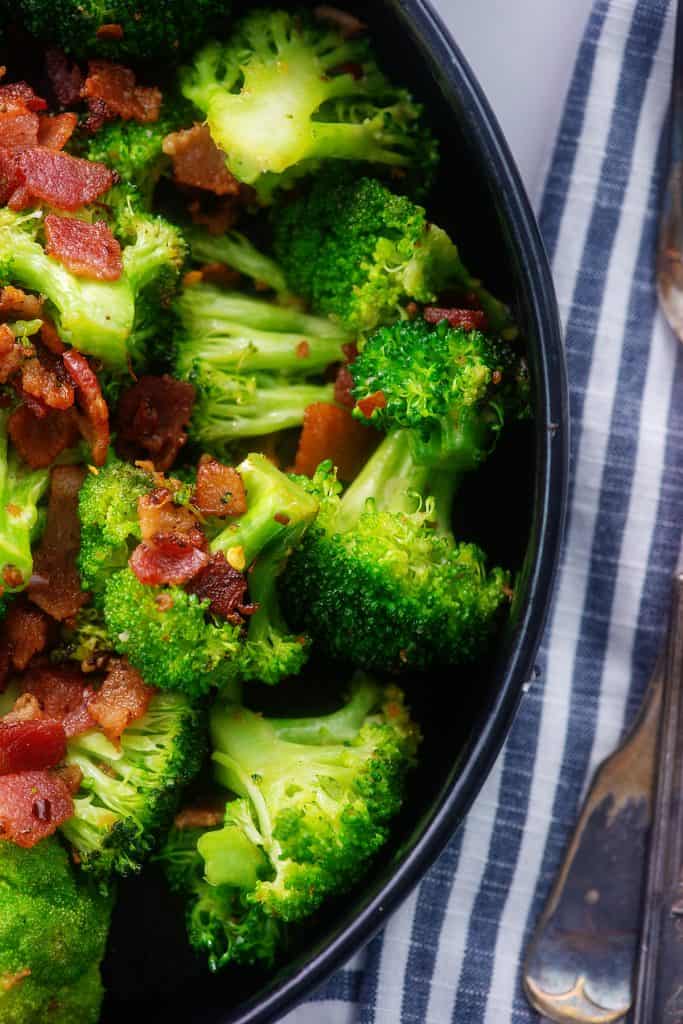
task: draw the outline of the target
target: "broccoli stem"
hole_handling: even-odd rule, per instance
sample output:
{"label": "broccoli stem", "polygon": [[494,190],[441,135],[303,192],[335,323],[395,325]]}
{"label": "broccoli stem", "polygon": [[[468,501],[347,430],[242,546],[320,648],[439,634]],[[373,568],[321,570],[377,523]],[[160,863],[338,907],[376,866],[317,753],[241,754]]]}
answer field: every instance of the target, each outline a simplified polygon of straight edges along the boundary
{"label": "broccoli stem", "polygon": [[358,672],[353,680],[351,696],[345,705],[337,711],[327,715],[307,718],[289,719],[270,719],[270,724],[278,738],[289,742],[310,745],[321,745],[350,742],[355,739],[368,715],[378,705],[381,692],[379,685],[362,672]]}
{"label": "broccoli stem", "polygon": [[197,228],[186,228],[184,232],[189,245],[193,261],[199,263],[217,263],[224,264],[250,278],[255,282],[265,284],[283,297],[289,294],[284,274],[276,262],[258,250],[249,239],[235,230],[220,236],[212,235]]}
{"label": "broccoli stem", "polygon": [[[198,439],[210,448],[213,444],[219,447],[231,441],[269,434],[301,425],[307,407],[318,402],[334,403],[334,385],[300,385],[276,384],[269,381],[262,387],[258,378],[237,381],[234,377],[226,381],[226,394],[220,391],[221,380],[218,374],[213,382],[204,410],[200,397],[200,411],[206,412],[197,423],[196,432]],[[235,384],[241,385],[234,396],[230,392]]]}
{"label": "broccoli stem", "polygon": [[24,589],[28,583],[32,573],[33,563],[31,543],[38,521],[38,503],[46,491],[49,483],[49,473],[48,469],[30,470],[22,464],[14,451],[10,452],[7,431],[9,413],[6,409],[0,416],[0,570],[10,567],[19,571],[22,581],[19,585],[11,585],[3,581],[4,592]]}

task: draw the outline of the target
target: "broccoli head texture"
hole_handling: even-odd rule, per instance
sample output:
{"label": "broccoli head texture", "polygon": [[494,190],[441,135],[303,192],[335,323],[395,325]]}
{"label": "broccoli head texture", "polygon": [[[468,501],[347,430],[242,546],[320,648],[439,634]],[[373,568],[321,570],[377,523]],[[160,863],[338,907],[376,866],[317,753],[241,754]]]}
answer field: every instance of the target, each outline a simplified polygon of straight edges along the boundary
{"label": "broccoli head texture", "polygon": [[50,837],[31,849],[23,849],[9,842],[0,842],[0,983],[0,1024],[73,1024],[97,1024],[103,994],[99,965],[104,953],[111,909],[111,896],[96,890],[72,865],[65,849],[56,837]]}
{"label": "broccoli head texture", "polygon": [[79,768],[83,781],[74,799],[75,814],[62,827],[62,832],[77,854],[81,867],[102,882],[112,874],[136,873],[169,825],[180,800],[182,789],[199,770],[204,754],[204,713],[182,694],[161,692],[154,695],[144,716],[128,726],[116,745],[99,732],[91,730],[68,740],[66,762]]}
{"label": "broccoli head texture", "polygon": [[204,113],[215,143],[225,152],[229,168],[239,180],[255,187],[263,202],[269,201],[275,188],[292,186],[300,175],[314,171],[325,160],[353,161],[402,168],[418,165],[424,175],[430,176],[438,159],[436,145],[422,122],[422,109],[405,90],[394,88],[378,67],[368,39],[347,39],[336,29],[309,19],[305,14],[274,10],[255,10],[240,21],[227,43],[211,42],[196,54],[192,65],[181,71],[181,90]]}
{"label": "broccoli head texture", "polygon": [[315,311],[333,316],[351,330],[367,331],[405,315],[405,307],[411,302],[434,303],[445,290],[456,289],[477,294],[493,333],[515,332],[507,307],[490,295],[463,265],[456,247],[444,230],[427,222],[425,209],[403,196],[396,195],[374,178],[358,177],[344,169],[333,168],[318,174],[309,188],[293,201],[280,203],[274,212],[275,252],[292,290],[310,301]]}
{"label": "broccoli head texture", "polygon": [[[136,0],[57,0],[48,7],[39,0],[21,0],[21,10],[26,26],[33,35],[80,57],[104,56],[114,58],[131,58],[144,60],[167,59],[172,55],[192,50],[207,35],[213,35],[227,22],[230,6],[223,0],[198,0],[191,7],[179,0],[160,0],[152,5],[140,3]],[[103,26],[118,26],[115,32],[102,31]]]}
{"label": "broccoli head texture", "polygon": [[317,484],[325,494],[318,519],[292,557],[280,581],[281,601],[291,627],[309,634],[330,657],[360,667],[393,671],[470,662],[480,653],[510,592],[509,574],[497,568],[487,572],[485,554],[475,545],[456,541],[451,530],[451,509],[458,475],[451,470],[435,469],[415,461],[410,431],[397,429],[389,434],[341,498],[327,478],[329,470],[323,465]]}
{"label": "broccoli head texture", "polygon": [[49,480],[49,469],[32,470],[22,461],[9,441],[7,430],[9,410],[0,410],[0,515],[0,570],[3,580],[3,595],[23,590],[28,584],[33,570],[32,546],[39,523],[39,503],[47,491]]}

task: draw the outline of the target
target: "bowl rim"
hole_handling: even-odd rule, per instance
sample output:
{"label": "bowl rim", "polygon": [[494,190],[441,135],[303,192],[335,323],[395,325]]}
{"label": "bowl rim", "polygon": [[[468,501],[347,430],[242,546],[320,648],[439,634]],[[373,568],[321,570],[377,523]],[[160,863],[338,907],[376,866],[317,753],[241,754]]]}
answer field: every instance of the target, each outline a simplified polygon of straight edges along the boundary
{"label": "bowl rim", "polygon": [[398,16],[430,52],[433,65],[438,66],[443,79],[456,93],[476,138],[476,146],[487,163],[491,182],[497,189],[512,248],[523,255],[527,281],[529,313],[541,340],[535,372],[540,402],[537,421],[535,499],[536,550],[528,577],[526,601],[499,686],[477,735],[459,765],[458,772],[417,842],[401,857],[390,880],[364,904],[351,922],[290,976],[264,995],[256,995],[226,1014],[223,1024],[268,1024],[291,1010],[364,946],[408,896],[445,847],[481,789],[508,734],[523,693],[531,677],[548,612],[554,579],[557,571],[567,509],[569,452],[568,395],[561,327],[550,266],[535,217],[513,157],[496,118],[474,74],[448,29],[428,0],[392,0]]}

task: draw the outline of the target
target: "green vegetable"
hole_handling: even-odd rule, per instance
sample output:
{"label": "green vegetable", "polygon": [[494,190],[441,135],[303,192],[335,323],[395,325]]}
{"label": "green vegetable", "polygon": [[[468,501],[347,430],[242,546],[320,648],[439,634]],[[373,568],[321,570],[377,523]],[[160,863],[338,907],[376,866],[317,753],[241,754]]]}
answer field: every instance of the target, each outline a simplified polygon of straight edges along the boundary
{"label": "green vegetable", "polygon": [[[0,572],[3,582],[3,593],[7,594],[25,589],[30,579],[33,568],[32,544],[39,522],[39,503],[47,490],[49,482],[49,473],[47,469],[32,470],[21,460],[9,441],[7,431],[9,409],[0,410]],[[5,570],[12,570],[11,577]],[[18,572],[17,581],[12,578]]]}
{"label": "green vegetable", "polygon": [[353,339],[349,334],[331,321],[236,292],[225,291],[210,285],[199,285],[184,289],[176,304],[180,325],[176,340],[175,375],[192,382],[198,391],[191,431],[194,440],[213,451],[224,451],[234,440],[254,437],[301,425],[306,407],[316,402],[334,402],[334,386],[322,381],[322,374],[328,365],[344,360],[343,346]]}
{"label": "green vegetable", "polygon": [[[309,917],[330,896],[342,893],[363,875],[369,862],[387,840],[388,823],[401,807],[406,775],[414,761],[419,735],[396,687],[383,687],[364,676],[357,676],[349,702],[337,713],[312,719],[267,719],[235,704],[217,702],[210,717],[215,779],[237,796],[227,803],[224,828],[186,835],[175,831],[162,854],[171,883],[188,897],[189,938],[195,949],[208,953],[213,970],[229,962],[271,961],[284,934],[282,925]],[[203,862],[203,871],[196,858],[195,849]]]}
{"label": "green vegetable", "polygon": [[230,231],[222,235],[212,235],[208,231],[195,227],[185,227],[184,233],[190,248],[191,259],[198,264],[220,263],[250,278],[257,284],[266,285],[282,298],[288,298],[286,281],[282,270],[272,258],[263,253],[248,239],[238,231]]}
{"label": "green vegetable", "polygon": [[310,301],[316,312],[331,315],[351,330],[367,331],[403,316],[408,302],[434,303],[444,291],[452,289],[475,293],[487,316],[491,332],[509,337],[516,333],[507,307],[488,293],[463,265],[457,249],[444,230],[428,222],[424,208],[391,192],[376,179],[356,177],[345,170],[334,169],[318,174],[309,190],[293,201],[281,204],[275,211],[275,252],[292,290]]}
{"label": "green vegetable", "polygon": [[[116,58],[155,59],[172,60],[174,56],[192,49],[207,35],[213,36],[225,26],[230,9],[225,0],[197,0],[191,6],[179,0],[158,0],[153,4],[142,4],[135,0],[56,0],[47,7],[41,0],[21,0],[20,7],[26,27],[35,36],[78,56],[90,58],[96,55]],[[104,25],[118,25],[122,31],[122,38],[111,38],[97,31]]]}
{"label": "green vegetable", "polygon": [[305,14],[258,9],[247,14],[227,43],[211,42],[195,55],[193,63],[181,72],[182,93],[204,112],[214,141],[225,153],[230,170],[241,181],[254,186],[263,201],[269,201],[275,187],[291,187],[300,176],[316,170],[323,161],[334,159],[408,168],[418,165],[424,176],[430,176],[437,159],[436,145],[422,124],[422,109],[406,90],[395,88],[378,68],[368,39],[346,40],[337,29],[310,20]]}
{"label": "green vegetable", "polygon": [[0,843],[0,1024],[97,1024],[103,993],[98,965],[103,957],[111,908],[111,897],[95,890],[71,865],[66,851],[55,836],[30,849],[23,849],[9,842]]}

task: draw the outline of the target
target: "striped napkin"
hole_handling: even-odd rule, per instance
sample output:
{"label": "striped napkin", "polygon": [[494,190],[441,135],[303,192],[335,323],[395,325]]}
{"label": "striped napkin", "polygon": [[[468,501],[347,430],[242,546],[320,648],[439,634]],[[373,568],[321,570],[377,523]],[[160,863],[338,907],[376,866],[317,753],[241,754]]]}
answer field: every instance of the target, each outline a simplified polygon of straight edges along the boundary
{"label": "striped napkin", "polygon": [[653,275],[659,199],[666,156],[666,124],[673,53],[675,3],[664,0],[596,0],[583,38],[550,167],[539,216],[554,272],[566,337],[573,422],[571,513],[556,595],[538,664],[538,676],[526,697],[507,744],[466,823],[419,886],[379,936],[310,1000],[287,1017],[287,1024],[522,1024],[537,1020],[520,990],[520,963],[530,932],[543,906],[574,824],[584,787],[597,764],[615,746],[637,709],[662,637],[683,522],[683,377],[680,347],[658,312]]}

